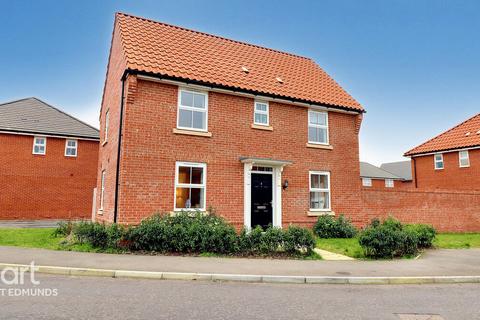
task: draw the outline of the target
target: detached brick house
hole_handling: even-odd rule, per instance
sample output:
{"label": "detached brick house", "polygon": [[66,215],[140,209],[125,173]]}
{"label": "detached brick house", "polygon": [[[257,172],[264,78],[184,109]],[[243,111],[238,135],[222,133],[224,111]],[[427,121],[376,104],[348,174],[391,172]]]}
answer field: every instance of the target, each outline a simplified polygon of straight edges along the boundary
{"label": "detached brick house", "polygon": [[171,212],[186,209],[207,210],[212,207],[236,226],[284,226],[290,224],[310,225],[322,214],[345,214],[354,220],[359,219],[360,195],[358,135],[364,109],[311,59],[124,14],[116,14],[101,111],[100,148],[97,184],[96,220],[133,224],[156,212]]}
{"label": "detached brick house", "polygon": [[84,123],[36,98],[29,98],[0,104],[0,220],[74,219],[90,218],[92,214],[92,196],[96,183],[96,172],[98,157],[98,130]]}
{"label": "detached brick house", "polygon": [[414,181],[417,188],[428,189],[460,190],[471,191],[480,191],[480,113],[449,130],[420,145],[405,153],[412,161],[412,168]]}
{"label": "detached brick house", "polygon": [[[378,167],[366,162],[360,162],[360,176],[363,188],[368,188],[382,190],[402,190],[411,188],[412,184],[411,173],[409,176],[405,168],[404,162],[391,163],[385,164],[380,167]],[[384,167],[392,168],[395,172],[384,169]]]}

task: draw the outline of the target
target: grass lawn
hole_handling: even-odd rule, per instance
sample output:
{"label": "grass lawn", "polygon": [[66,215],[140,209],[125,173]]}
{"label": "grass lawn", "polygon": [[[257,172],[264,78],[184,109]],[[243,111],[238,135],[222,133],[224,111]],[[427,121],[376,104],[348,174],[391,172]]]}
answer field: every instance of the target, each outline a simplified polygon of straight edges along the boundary
{"label": "grass lawn", "polygon": [[359,258],[360,259],[365,258],[363,251],[361,247],[358,242],[357,238],[346,239],[336,238],[329,239],[317,239],[317,248],[341,254],[355,258]]}
{"label": "grass lawn", "polygon": [[443,234],[438,234],[434,242],[434,246],[438,248],[449,249],[477,248],[480,248],[480,233],[441,233]]}
{"label": "grass lawn", "polygon": [[52,234],[55,229],[53,228],[37,228],[39,229],[31,228],[0,228],[0,245],[5,246],[15,246],[36,248],[55,249],[59,249],[60,242],[64,239],[60,237],[56,238]]}
{"label": "grass lawn", "polygon": [[[480,233],[442,233],[437,235],[434,244],[434,248],[445,249],[457,249],[480,248]],[[331,239],[317,239],[317,247],[329,251],[360,259],[365,258],[363,251],[356,238],[348,239],[340,239],[335,238]]]}

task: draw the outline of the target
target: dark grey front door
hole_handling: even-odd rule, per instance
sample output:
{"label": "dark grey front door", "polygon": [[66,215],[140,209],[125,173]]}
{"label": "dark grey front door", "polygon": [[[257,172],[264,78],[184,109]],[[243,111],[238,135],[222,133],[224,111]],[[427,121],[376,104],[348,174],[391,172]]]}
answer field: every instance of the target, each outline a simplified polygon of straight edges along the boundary
{"label": "dark grey front door", "polygon": [[257,226],[260,226],[265,229],[269,224],[272,224],[273,220],[273,210],[272,203],[273,197],[272,190],[273,192],[272,183],[272,174],[264,174],[252,173],[251,178],[251,227],[254,228]]}

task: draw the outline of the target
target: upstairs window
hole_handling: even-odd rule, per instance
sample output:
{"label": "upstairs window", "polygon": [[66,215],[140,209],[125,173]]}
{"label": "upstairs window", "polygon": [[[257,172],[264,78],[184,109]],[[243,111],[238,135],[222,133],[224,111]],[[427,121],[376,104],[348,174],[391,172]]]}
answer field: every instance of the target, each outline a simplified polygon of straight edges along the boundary
{"label": "upstairs window", "polygon": [[254,104],[254,124],[268,126],[269,124],[269,106],[267,102],[257,102],[257,100]]}
{"label": "upstairs window", "polygon": [[330,211],[330,172],[320,172],[310,171],[310,181],[309,185],[310,195],[310,211]]}
{"label": "upstairs window", "polygon": [[104,142],[107,142],[108,138],[109,124],[109,110],[107,110],[105,114],[105,123],[104,138]]}
{"label": "upstairs window", "polygon": [[444,168],[443,154],[435,154],[434,157],[434,166],[435,170],[440,170]]}
{"label": "upstairs window", "polygon": [[388,188],[394,188],[394,180],[392,179],[385,179],[385,187]]}
{"label": "upstairs window", "polygon": [[72,157],[76,157],[77,155],[77,140],[73,140],[67,139],[66,142],[65,152],[65,156]]}
{"label": "upstairs window", "polygon": [[366,187],[371,187],[372,185],[372,179],[370,178],[362,178],[362,185]]}
{"label": "upstairs window", "polygon": [[327,112],[323,112],[310,110],[308,112],[308,142],[315,144],[328,144],[328,116]]}
{"label": "upstairs window", "polygon": [[469,158],[469,154],[468,150],[463,150],[465,151],[459,151],[459,166],[462,167],[469,167],[470,165]]}
{"label": "upstairs window", "polygon": [[45,155],[46,153],[46,137],[34,137],[34,140],[33,149],[32,153],[38,155]]}
{"label": "upstairs window", "polygon": [[208,97],[207,93],[185,90],[181,89],[179,92],[179,101],[177,121],[177,128],[182,129],[200,131],[207,131],[208,111]]}
{"label": "upstairs window", "polygon": [[205,210],[206,175],[206,164],[200,163],[193,163],[177,162],[176,165],[175,192],[175,210],[189,210],[187,209]]}

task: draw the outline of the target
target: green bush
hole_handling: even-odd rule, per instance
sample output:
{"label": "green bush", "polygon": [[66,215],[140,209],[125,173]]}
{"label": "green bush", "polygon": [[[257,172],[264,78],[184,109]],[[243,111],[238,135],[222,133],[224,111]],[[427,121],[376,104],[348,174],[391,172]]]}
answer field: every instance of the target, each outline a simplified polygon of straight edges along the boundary
{"label": "green bush", "polygon": [[366,256],[376,258],[388,258],[397,257],[408,255],[413,255],[418,252],[419,242],[419,237],[416,231],[409,229],[404,226],[397,220],[393,218],[389,218],[381,223],[377,220],[372,221],[372,223],[360,233],[359,242],[363,249]]}
{"label": "green bush", "polygon": [[113,248],[115,249],[120,247],[120,242],[123,238],[125,234],[125,230],[124,227],[116,224],[112,224],[108,225],[100,223],[94,222],[80,222],[73,225],[72,232],[75,239],[80,243],[89,243],[92,247],[105,249],[106,248]]}
{"label": "green bush", "polygon": [[227,254],[234,253],[237,248],[237,235],[235,229],[222,218],[215,215],[204,215],[200,213],[193,213],[182,212],[173,216],[167,215],[155,215],[142,221],[137,227],[131,227],[127,233],[126,239],[133,250],[164,252],[193,253],[207,252]]}
{"label": "green bush", "polygon": [[341,214],[337,219],[329,215],[325,215],[319,217],[313,228],[314,232],[318,237],[323,238],[353,238],[357,233],[357,229],[351,224],[352,223]]}
{"label": "green bush", "polygon": [[418,247],[421,248],[428,248],[432,247],[436,234],[436,230],[431,225],[423,224],[410,224],[405,226],[406,229],[416,233],[418,238]]}
{"label": "green bush", "polygon": [[70,235],[72,231],[74,224],[72,221],[61,221],[57,223],[57,227],[56,228],[53,232],[53,236],[57,237],[62,236],[64,237]]}
{"label": "green bush", "polygon": [[295,252],[305,252],[308,254],[310,254],[315,246],[315,239],[313,235],[310,230],[296,226],[290,225],[285,232],[285,243],[284,248],[286,252],[294,253]]}

